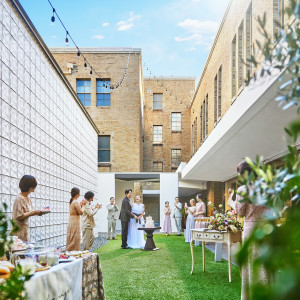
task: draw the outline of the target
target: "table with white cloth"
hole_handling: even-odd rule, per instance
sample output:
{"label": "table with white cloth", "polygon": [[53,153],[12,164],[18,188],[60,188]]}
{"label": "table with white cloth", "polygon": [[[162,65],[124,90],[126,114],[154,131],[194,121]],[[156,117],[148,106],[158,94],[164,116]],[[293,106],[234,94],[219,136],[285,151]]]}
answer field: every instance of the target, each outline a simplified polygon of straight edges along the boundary
{"label": "table with white cloth", "polygon": [[191,230],[192,234],[190,244],[192,259],[192,267],[191,274],[193,274],[195,262],[193,246],[193,241],[197,241],[202,242],[202,250],[203,268],[203,272],[205,272],[205,242],[224,243],[226,243],[228,247],[228,266],[229,278],[229,282],[231,282],[231,244],[234,243],[241,242],[242,238],[242,233],[241,231],[235,232],[221,231],[202,229],[193,229]]}
{"label": "table with white cloth", "polygon": [[92,253],[86,257],[77,259],[71,262],[62,263],[56,266],[52,266],[50,270],[35,273],[28,282],[26,282],[25,287],[28,294],[28,298],[33,300],[64,299],[74,300],[89,299],[104,299],[103,279],[98,254]]}

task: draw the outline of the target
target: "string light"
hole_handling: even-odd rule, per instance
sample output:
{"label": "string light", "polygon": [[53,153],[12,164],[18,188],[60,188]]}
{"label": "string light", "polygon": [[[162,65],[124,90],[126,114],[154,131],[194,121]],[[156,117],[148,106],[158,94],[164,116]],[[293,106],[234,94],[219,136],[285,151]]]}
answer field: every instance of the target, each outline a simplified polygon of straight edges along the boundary
{"label": "string light", "polygon": [[[91,75],[92,75],[94,70],[94,73],[98,76],[100,80],[103,80],[98,72],[92,66],[88,61],[77,45],[64,24],[61,19],[57,13],[50,0],[48,0],[48,2],[52,8],[53,9],[53,16],[51,17],[51,21],[55,23],[55,14],[56,16],[66,32],[66,39],[65,37],[66,46],[69,46],[69,38],[70,38],[72,42],[78,50],[77,55],[77,57],[79,60],[81,55],[85,61],[84,66],[85,70],[87,70],[87,66],[91,67],[90,74]],[[128,57],[127,62],[122,79],[117,82],[115,86],[110,85],[106,85],[106,88],[108,88],[111,90],[118,89],[116,88],[120,87],[124,80],[126,76],[130,60],[130,56],[132,52],[131,48],[128,54],[128,55]],[[140,62],[140,58],[139,56],[139,60]]]}
{"label": "string light", "polygon": [[54,22],[55,22],[55,18],[54,13],[55,13],[55,9],[53,7],[53,16],[51,17],[51,21]]}

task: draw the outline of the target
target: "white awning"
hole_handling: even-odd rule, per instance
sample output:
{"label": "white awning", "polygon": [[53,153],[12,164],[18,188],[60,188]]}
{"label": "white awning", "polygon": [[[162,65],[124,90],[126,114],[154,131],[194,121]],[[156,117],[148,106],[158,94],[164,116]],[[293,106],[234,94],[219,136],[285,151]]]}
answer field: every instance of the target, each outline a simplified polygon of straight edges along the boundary
{"label": "white awning", "polygon": [[185,180],[190,179],[208,181],[224,181],[237,176],[236,168],[238,163],[247,156],[255,159],[256,155],[263,156],[264,160],[272,160],[281,157],[287,149],[286,134],[285,136],[284,127],[297,117],[296,112],[296,108],[290,108],[284,111],[278,106],[278,102],[274,101],[278,92],[279,87],[282,83],[279,79],[279,73],[275,76],[266,78],[257,81],[250,86],[245,88],[192,158],[184,168],[181,173],[181,178]]}

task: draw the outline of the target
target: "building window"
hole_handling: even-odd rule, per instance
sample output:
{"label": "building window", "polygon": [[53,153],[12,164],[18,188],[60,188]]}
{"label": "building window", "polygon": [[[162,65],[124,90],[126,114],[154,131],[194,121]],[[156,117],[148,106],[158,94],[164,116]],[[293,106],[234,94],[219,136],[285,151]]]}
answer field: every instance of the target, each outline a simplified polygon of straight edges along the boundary
{"label": "building window", "polygon": [[203,103],[201,106],[200,121],[200,143],[202,144],[204,140],[203,127],[204,118],[203,113]]}
{"label": "building window", "polygon": [[91,82],[92,81],[88,80],[77,79],[77,93],[78,97],[83,105],[86,106],[91,106]]}
{"label": "building window", "polygon": [[217,124],[218,118],[218,77],[216,74],[214,81],[214,124]]}
{"label": "building window", "polygon": [[219,69],[218,74],[218,99],[217,112],[218,120],[220,120],[222,113],[222,65]]}
{"label": "building window", "polygon": [[163,172],[163,162],[153,162],[153,172]]}
{"label": "building window", "polygon": [[162,139],[162,126],[158,125],[160,126],[154,125],[153,128],[153,143],[156,144],[161,144],[163,140]]}
{"label": "building window", "polygon": [[198,135],[197,130],[197,117],[196,117],[193,123],[192,128],[192,152],[193,156],[194,154],[197,150],[197,133]]}
{"label": "building window", "polygon": [[172,131],[181,131],[181,113],[172,113]]}
{"label": "building window", "polygon": [[238,32],[238,89],[240,89],[243,85],[244,76],[243,71],[244,67],[243,54],[244,51],[243,50],[244,44],[243,46],[244,40],[243,42],[244,34],[244,29],[243,22],[242,22],[239,27]]}
{"label": "building window", "polygon": [[284,26],[284,0],[273,0],[273,33],[274,39],[277,39],[279,34],[281,30]]}
{"label": "building window", "polygon": [[236,36],[235,36],[232,42],[232,46],[231,49],[232,51],[231,60],[232,82],[232,98],[235,98],[236,96]]}
{"label": "building window", "polygon": [[171,169],[176,171],[179,166],[181,162],[181,149],[171,149]]}
{"label": "building window", "polygon": [[106,162],[110,162],[110,136],[98,136],[98,161],[99,163]]}
{"label": "building window", "polygon": [[153,109],[156,110],[161,110],[162,108],[162,95],[164,95],[160,93],[160,94],[158,93],[154,93],[153,96]]}
{"label": "building window", "polygon": [[111,104],[111,97],[110,84],[110,80],[108,79],[104,80],[97,80],[96,93],[97,91],[97,106],[110,106]]}
{"label": "building window", "polygon": [[250,78],[252,70],[252,66],[250,61],[252,53],[251,49],[252,47],[252,3],[251,3],[247,11],[246,16],[246,74],[247,78]]}

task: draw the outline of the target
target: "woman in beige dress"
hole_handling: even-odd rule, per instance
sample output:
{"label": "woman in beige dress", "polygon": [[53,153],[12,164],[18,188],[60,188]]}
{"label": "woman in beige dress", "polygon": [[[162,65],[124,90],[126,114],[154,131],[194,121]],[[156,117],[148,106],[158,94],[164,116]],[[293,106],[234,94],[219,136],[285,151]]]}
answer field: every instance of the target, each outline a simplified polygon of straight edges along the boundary
{"label": "woman in beige dress", "polygon": [[197,202],[196,206],[196,210],[194,215],[195,219],[199,219],[199,218],[207,216],[206,215],[206,208],[205,204],[202,199],[202,194],[198,194],[196,197]]}
{"label": "woman in beige dress", "polygon": [[86,204],[85,200],[82,201],[82,205],[78,200],[79,195],[80,197],[80,191],[79,189],[74,187],[71,191],[71,196],[69,208],[70,210],[70,215],[67,230],[67,235],[66,250],[69,251],[80,251],[81,238],[80,227],[80,217],[83,213],[83,208],[82,210],[81,206]]}
{"label": "woman in beige dress", "polygon": [[21,191],[19,195],[15,198],[13,206],[13,212],[12,217],[15,222],[20,229],[15,234],[20,240],[28,242],[29,240],[29,217],[34,216],[40,216],[44,213],[40,210],[33,210],[31,199],[29,198],[29,194],[35,191],[37,184],[35,177],[28,175],[24,175],[21,179],[19,183],[19,187]]}
{"label": "woman in beige dress", "polygon": [[[251,233],[255,226],[260,224],[263,220],[264,216],[269,210],[266,206],[260,205],[254,205],[250,203],[244,202],[239,201],[243,199],[239,192],[246,192],[246,186],[244,185],[239,187],[237,191],[235,206],[235,210],[238,216],[245,218],[244,223],[243,242],[249,237]],[[268,280],[267,276],[263,269],[260,270],[259,275],[256,279],[252,268],[255,257],[259,255],[260,251],[257,247],[252,247],[248,259],[248,264],[242,267],[242,292],[241,299],[246,300],[251,299],[249,287],[253,282],[255,278],[255,280],[261,282]],[[246,172],[251,173],[252,169],[246,161],[243,161],[237,166],[237,171],[242,177]]]}

